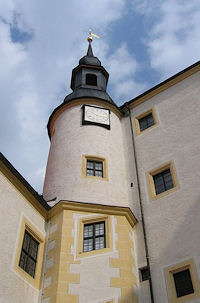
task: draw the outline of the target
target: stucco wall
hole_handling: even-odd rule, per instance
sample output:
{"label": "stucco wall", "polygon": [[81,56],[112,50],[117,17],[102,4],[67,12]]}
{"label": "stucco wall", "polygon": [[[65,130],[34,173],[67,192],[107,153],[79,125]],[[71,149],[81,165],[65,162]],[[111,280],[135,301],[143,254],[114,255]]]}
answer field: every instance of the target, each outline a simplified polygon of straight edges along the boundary
{"label": "stucco wall", "polygon": [[15,271],[14,266],[15,260],[23,217],[25,217],[41,234],[45,236],[45,225],[44,220],[41,216],[29,203],[13,185],[6,179],[4,175],[0,174],[0,199],[1,207],[0,218],[1,230],[0,237],[1,241],[0,260],[0,281],[1,279],[0,288],[0,303],[20,303],[24,302],[29,303],[38,303],[39,297],[39,290],[35,288],[30,284],[21,276]]}
{"label": "stucco wall", "polygon": [[[199,121],[200,120],[200,73],[197,73],[150,99],[132,110],[132,119],[136,117],[154,106],[158,120],[157,126],[137,136],[134,128],[139,175],[146,228],[152,274],[153,287],[155,295],[155,303],[168,303],[168,298],[164,274],[164,268],[188,259],[193,258],[200,278],[200,244],[199,240],[200,236],[199,222],[200,212],[200,193],[199,189],[200,171],[200,160],[199,162],[200,148]],[[173,161],[178,181],[179,187],[177,190],[161,198],[151,201],[148,189],[146,173],[153,170],[169,161]]]}
{"label": "stucco wall", "polygon": [[[51,144],[44,187],[44,197],[49,200],[57,196],[57,201],[62,200],[68,200],[84,202],[88,202],[111,205],[132,206],[129,192],[130,184],[130,179],[127,174],[127,165],[125,158],[123,136],[121,121],[116,114],[111,111],[110,117],[111,123],[111,131],[101,127],[93,125],[81,125],[82,115],[82,111],[81,106],[74,106],[64,111],[56,120],[54,126],[55,132],[51,140]],[[101,178],[82,178],[82,155],[100,156],[107,159],[108,167],[108,182]]]}

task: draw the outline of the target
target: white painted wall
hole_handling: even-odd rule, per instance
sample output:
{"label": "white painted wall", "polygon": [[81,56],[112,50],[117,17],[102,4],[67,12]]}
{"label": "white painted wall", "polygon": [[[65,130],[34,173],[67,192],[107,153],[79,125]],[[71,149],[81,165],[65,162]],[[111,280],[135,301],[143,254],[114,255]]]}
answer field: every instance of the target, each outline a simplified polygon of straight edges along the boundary
{"label": "white painted wall", "polygon": [[[127,166],[128,164],[125,158],[123,132],[120,119],[112,112],[110,116],[111,124],[111,131],[102,127],[91,125],[81,125],[82,115],[82,111],[81,106],[75,106],[64,111],[57,119],[54,124],[55,132],[52,138],[47,168],[44,189],[44,197],[49,200],[57,196],[57,201],[62,200],[68,200],[104,204],[109,205],[130,206],[132,207],[129,190],[130,184],[130,179],[127,174]],[[93,155],[106,158],[108,163],[108,175],[109,181],[105,181],[101,178],[97,179],[85,178],[82,177],[82,155]]]}
{"label": "white painted wall", "polygon": [[0,303],[20,303],[24,302],[29,303],[38,303],[39,297],[39,291],[23,279],[14,269],[14,264],[18,242],[22,219],[23,215],[32,225],[34,225],[39,232],[45,235],[45,224],[44,220],[41,216],[29,203],[10,182],[6,179],[4,175],[0,174],[0,205],[1,203],[0,222],[1,227],[0,240],[1,245],[0,254]]}
{"label": "white painted wall", "polygon": [[[155,296],[155,303],[167,303],[168,299],[164,273],[164,268],[188,259],[193,258],[195,262],[200,280],[200,230],[199,226],[200,210],[200,131],[200,72],[193,75],[140,105],[132,110],[132,117],[137,116],[154,106],[159,120],[159,125],[140,135],[135,137],[139,173],[147,236],[152,274],[153,287]],[[150,171],[173,159],[180,189],[154,201],[150,200],[147,184],[146,172]]]}

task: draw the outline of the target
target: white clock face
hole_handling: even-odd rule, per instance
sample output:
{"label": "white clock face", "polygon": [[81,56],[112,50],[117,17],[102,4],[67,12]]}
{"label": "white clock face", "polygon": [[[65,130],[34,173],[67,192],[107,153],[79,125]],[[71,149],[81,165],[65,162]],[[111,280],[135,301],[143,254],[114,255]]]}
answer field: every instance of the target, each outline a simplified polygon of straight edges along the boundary
{"label": "white clock face", "polygon": [[88,121],[109,125],[109,111],[108,109],[104,109],[96,107],[85,106],[85,120]]}

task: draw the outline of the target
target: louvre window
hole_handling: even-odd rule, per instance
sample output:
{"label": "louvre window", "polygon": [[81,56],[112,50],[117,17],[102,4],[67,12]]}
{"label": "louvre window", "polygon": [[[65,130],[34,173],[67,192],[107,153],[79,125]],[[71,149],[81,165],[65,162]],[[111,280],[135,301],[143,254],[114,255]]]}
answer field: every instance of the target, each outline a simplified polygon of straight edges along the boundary
{"label": "louvre window", "polygon": [[154,119],[152,113],[151,113],[147,115],[146,116],[139,119],[140,132],[141,131],[143,131],[148,128],[154,125]]}
{"label": "louvre window", "polygon": [[84,234],[83,251],[86,252],[94,250],[102,249],[106,247],[105,244],[105,222],[97,222],[99,223],[85,224],[84,227]]}
{"label": "louvre window", "polygon": [[188,269],[181,271],[173,274],[174,281],[175,285],[176,293],[178,298],[189,294],[194,293],[194,290],[190,273],[190,270]]}
{"label": "louvre window", "polygon": [[35,274],[36,265],[37,261],[38,248],[39,244],[27,231],[25,231],[24,236],[22,248],[19,262],[19,266],[26,272],[31,276],[34,278]]}
{"label": "louvre window", "polygon": [[103,177],[103,162],[97,161],[95,161],[87,160],[87,166],[86,175],[89,176],[95,176],[104,178]]}
{"label": "louvre window", "polygon": [[97,85],[97,76],[93,74],[86,74],[86,85],[98,86]]}
{"label": "louvre window", "polygon": [[174,186],[170,169],[168,169],[164,171],[153,176],[154,183],[155,187],[156,195],[157,195],[170,189],[174,187]]}

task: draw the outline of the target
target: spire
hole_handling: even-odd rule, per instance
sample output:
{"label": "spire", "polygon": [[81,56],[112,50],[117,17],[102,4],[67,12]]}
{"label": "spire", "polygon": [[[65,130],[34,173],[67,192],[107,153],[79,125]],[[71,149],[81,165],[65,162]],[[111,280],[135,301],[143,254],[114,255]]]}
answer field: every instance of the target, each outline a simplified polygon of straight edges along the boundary
{"label": "spire", "polygon": [[91,44],[92,41],[88,39],[89,44],[88,47],[87,56],[92,57],[94,57]]}

